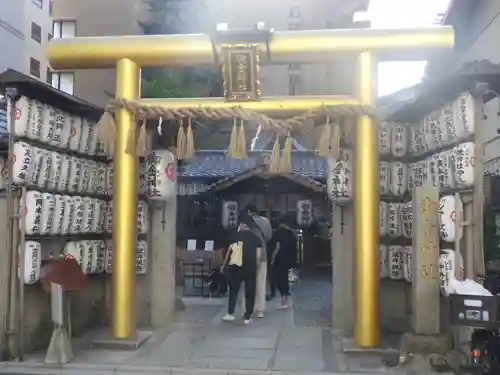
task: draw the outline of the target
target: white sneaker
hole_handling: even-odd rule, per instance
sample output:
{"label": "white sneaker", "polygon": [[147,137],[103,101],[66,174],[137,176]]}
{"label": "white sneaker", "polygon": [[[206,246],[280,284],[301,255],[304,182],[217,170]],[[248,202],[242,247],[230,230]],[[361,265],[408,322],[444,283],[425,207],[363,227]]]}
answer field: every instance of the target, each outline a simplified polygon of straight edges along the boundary
{"label": "white sneaker", "polygon": [[251,323],[252,319],[251,318],[249,319],[245,319],[244,322],[245,325],[249,325]]}
{"label": "white sneaker", "polygon": [[234,315],[228,314],[227,314],[222,317],[222,321],[227,322],[234,322],[235,320],[235,319]]}

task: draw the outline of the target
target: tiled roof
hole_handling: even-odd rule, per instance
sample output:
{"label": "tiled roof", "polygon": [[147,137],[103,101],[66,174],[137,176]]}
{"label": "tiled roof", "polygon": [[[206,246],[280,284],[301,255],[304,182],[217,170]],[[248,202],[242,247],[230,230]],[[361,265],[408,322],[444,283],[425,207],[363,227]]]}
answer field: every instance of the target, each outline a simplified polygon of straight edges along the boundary
{"label": "tiled roof", "polygon": [[224,190],[237,183],[248,179],[255,176],[267,178],[272,177],[282,177],[308,188],[314,191],[322,193],[326,192],[326,184],[324,184],[311,177],[295,172],[283,173],[272,173],[268,171],[266,165],[257,165],[245,171],[234,176],[223,178],[207,186],[205,192],[214,192]]}
{"label": "tiled roof", "polygon": [[[227,157],[224,150],[216,150],[214,151],[199,151],[195,158],[185,161],[179,166],[178,175],[185,178],[193,177],[220,178],[235,176],[263,163],[268,152],[264,151],[257,151],[249,152],[248,157],[243,160]],[[316,179],[323,179],[326,175],[326,163],[323,157],[321,157],[309,151],[292,151],[292,164],[293,172],[298,174]]]}

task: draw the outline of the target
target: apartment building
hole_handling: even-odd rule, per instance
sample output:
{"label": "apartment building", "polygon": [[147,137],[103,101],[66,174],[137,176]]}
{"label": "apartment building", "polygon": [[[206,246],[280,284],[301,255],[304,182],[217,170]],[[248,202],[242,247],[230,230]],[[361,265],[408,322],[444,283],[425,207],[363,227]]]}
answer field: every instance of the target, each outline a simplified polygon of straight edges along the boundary
{"label": "apartment building", "polygon": [[[228,23],[230,27],[252,27],[258,22],[265,22],[267,26],[276,30],[298,30],[353,27],[352,19],[354,12],[367,9],[368,0],[239,0],[186,0],[178,13],[172,14],[177,25],[180,19],[182,24],[186,25],[184,33],[209,33],[215,31],[217,23]],[[142,32],[137,23],[148,16],[143,0],[53,0],[54,37],[121,35],[134,35]],[[261,71],[261,90],[263,95],[344,94],[354,93],[354,65],[352,61],[339,60],[333,62],[302,65],[292,64],[285,66],[264,66]],[[53,75],[54,86],[98,105],[104,105],[114,93],[115,79],[113,71],[95,71],[58,72]]]}
{"label": "apartment building", "polygon": [[48,65],[44,51],[48,41],[52,36],[51,0],[0,0],[0,71],[10,68],[14,69],[38,79],[45,81],[49,78],[47,74],[48,70]]}

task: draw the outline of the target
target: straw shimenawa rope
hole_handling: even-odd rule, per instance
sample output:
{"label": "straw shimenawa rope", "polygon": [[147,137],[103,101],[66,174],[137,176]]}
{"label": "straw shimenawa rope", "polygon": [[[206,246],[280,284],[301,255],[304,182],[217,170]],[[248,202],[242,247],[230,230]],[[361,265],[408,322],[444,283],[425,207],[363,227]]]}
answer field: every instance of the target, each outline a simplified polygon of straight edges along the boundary
{"label": "straw shimenawa rope", "polygon": [[281,158],[280,163],[279,172],[283,173],[287,173],[292,172],[292,158],[293,138],[289,133],[286,138],[283,152]]}
{"label": "straw shimenawa rope", "polygon": [[180,160],[184,159],[186,154],[186,136],[182,120],[180,120],[179,123],[179,128],[177,136],[177,159]]}
{"label": "straw shimenawa rope", "polygon": [[[278,120],[272,119],[266,115],[238,106],[226,108],[195,107],[189,108],[172,109],[160,107],[151,107],[142,105],[137,101],[132,101],[118,98],[110,101],[107,106],[103,115],[98,124],[100,130],[99,134],[106,143],[110,143],[114,142],[116,124],[113,115],[118,109],[127,109],[138,118],[153,119],[163,118],[169,120],[177,120],[180,118],[199,118],[211,120],[217,120],[233,118],[238,118],[249,122],[256,125],[261,125],[266,129],[271,129],[280,135],[284,135],[308,121],[318,117],[328,116],[331,118],[337,118],[365,115],[380,118],[384,117],[383,111],[377,110],[370,106],[364,105],[348,105],[326,106],[317,107],[286,120]],[[128,135],[133,138],[134,134]],[[231,154],[230,149],[227,154]],[[182,152],[177,154],[182,156]]]}

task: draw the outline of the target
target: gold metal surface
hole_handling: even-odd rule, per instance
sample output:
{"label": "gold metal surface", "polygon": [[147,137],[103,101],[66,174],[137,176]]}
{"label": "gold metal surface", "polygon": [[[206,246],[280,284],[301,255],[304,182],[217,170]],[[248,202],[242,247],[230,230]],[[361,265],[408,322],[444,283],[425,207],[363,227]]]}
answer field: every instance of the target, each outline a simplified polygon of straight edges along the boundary
{"label": "gold metal surface", "polygon": [[[272,63],[280,64],[296,62],[313,62],[332,59],[334,54],[343,53],[354,54],[366,51],[375,51],[379,60],[426,60],[437,51],[454,48],[454,33],[452,27],[429,27],[418,29],[393,29],[389,30],[357,29],[294,31],[276,31],[271,38],[269,45]],[[214,64],[213,48],[210,36],[206,34],[188,34],[182,35],[133,36],[94,37],[85,37],[52,39],[47,48],[47,56],[52,68],[60,70],[114,68],[119,59],[128,58],[134,61],[142,67],[151,66],[190,66],[206,64]],[[265,52],[265,46],[261,45],[260,50]]]}
{"label": "gold metal surface", "polygon": [[[112,260],[113,264],[112,277],[112,310],[111,329],[114,337],[122,339],[132,337],[136,332],[135,311],[136,307],[135,290],[136,233],[137,223],[137,204],[138,158],[136,154],[125,153],[129,131],[135,131],[136,126],[130,112],[122,108],[117,114],[116,129],[116,138],[114,158],[113,230],[113,250]],[[116,67],[116,97],[137,101],[140,94],[140,70],[138,65],[129,59],[120,59]]]}
{"label": "gold metal surface", "polygon": [[[380,293],[379,262],[380,258],[379,239],[379,159],[376,128],[371,118],[367,116],[359,116],[356,127],[354,154],[354,193],[353,197],[354,211],[354,252],[355,324],[354,328],[356,344],[363,347],[373,347],[378,345],[380,340]],[[373,105],[375,96],[376,72],[376,63],[371,52],[362,52],[358,60],[358,96],[362,104]]]}
{"label": "gold metal surface", "polygon": [[222,49],[223,62],[224,96],[227,101],[239,102],[260,100],[260,95],[259,68],[260,58],[258,48],[254,46],[238,47],[230,47],[224,46]]}
{"label": "gold metal surface", "polygon": [[162,99],[140,99],[141,105],[152,107],[163,107],[171,109],[190,108],[194,107],[227,108],[238,106],[264,113],[274,117],[289,117],[292,115],[307,111],[313,108],[321,106],[348,105],[359,105],[359,99],[349,96],[325,95],[311,96],[270,97],[262,97],[260,101],[238,102],[229,102],[222,98],[184,98]]}

